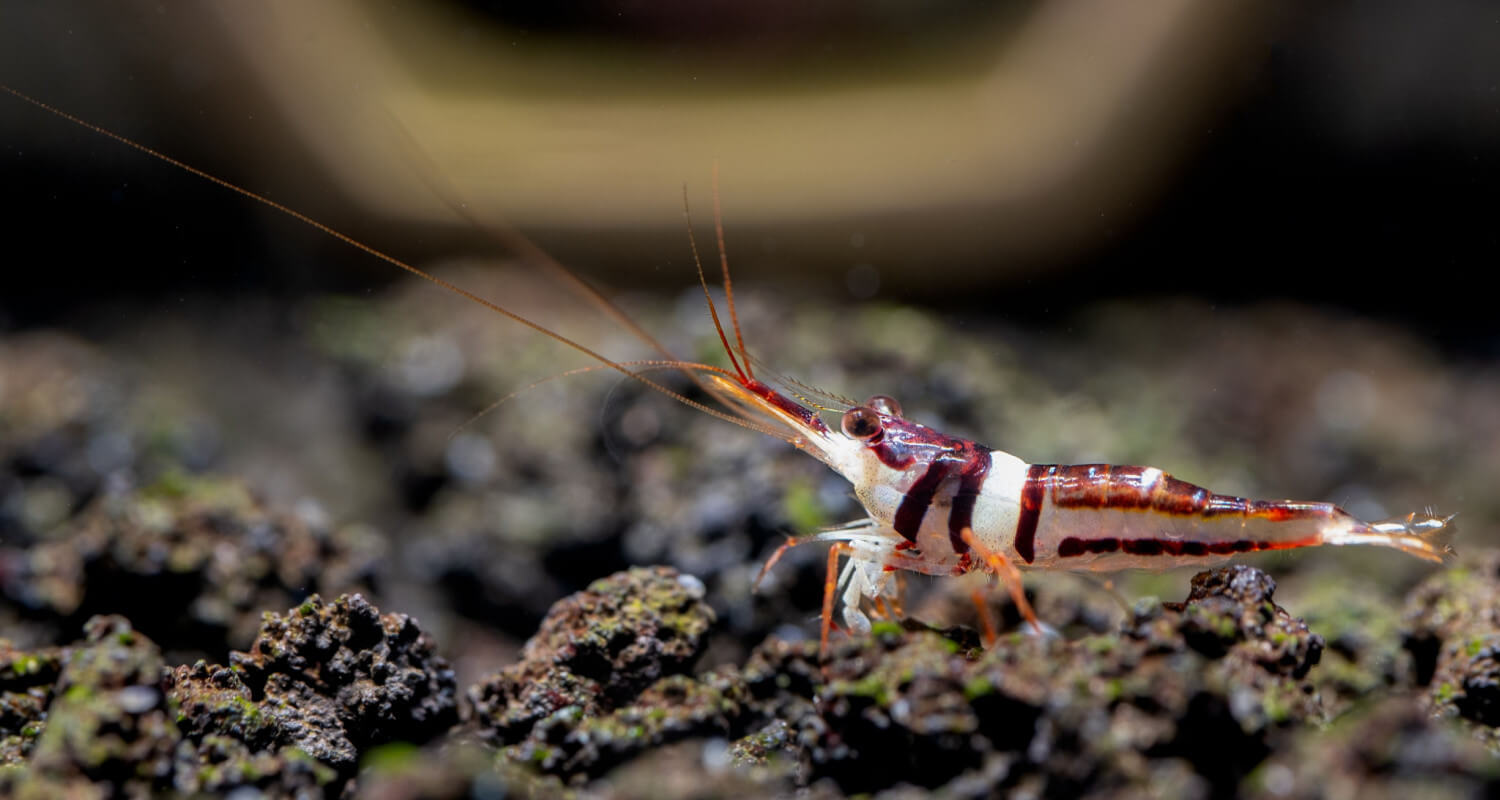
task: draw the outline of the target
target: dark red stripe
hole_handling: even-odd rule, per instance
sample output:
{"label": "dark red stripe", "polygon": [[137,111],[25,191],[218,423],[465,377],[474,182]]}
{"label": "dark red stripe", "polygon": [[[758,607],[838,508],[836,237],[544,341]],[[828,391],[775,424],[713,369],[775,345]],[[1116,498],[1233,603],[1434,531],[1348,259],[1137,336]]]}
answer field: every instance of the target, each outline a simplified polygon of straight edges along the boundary
{"label": "dark red stripe", "polygon": [[1162,539],[1132,539],[1122,541],[1122,550],[1126,553],[1134,555],[1160,555],[1166,552],[1168,545],[1176,543]]}
{"label": "dark red stripe", "polygon": [[1118,550],[1133,555],[1201,556],[1230,554],[1263,550],[1287,549],[1315,544],[1315,539],[1274,542],[1243,540],[1204,542],[1200,541],[1150,538],[1121,540],[1111,537],[1096,539],[1084,539],[1076,537],[1066,537],[1058,545],[1057,550],[1059,557],[1074,557],[1089,554],[1114,552]]}
{"label": "dark red stripe", "polygon": [[962,469],[960,484],[952,503],[949,518],[950,542],[955,552],[961,554],[965,553],[970,549],[962,537],[962,531],[972,526],[973,510],[986,478],[991,461],[988,449],[979,448]]}
{"label": "dark red stripe", "polygon": [[903,470],[915,463],[916,458],[903,448],[898,448],[888,441],[887,442],[883,433],[871,440],[867,445],[886,466],[898,470]]}
{"label": "dark red stripe", "polygon": [[1034,464],[1029,466],[1026,480],[1023,486],[1014,545],[1017,552],[1026,563],[1033,563],[1035,556],[1035,536],[1043,501],[1051,472],[1057,469],[1056,465],[1044,465]]}
{"label": "dark red stripe", "polygon": [[1114,552],[1120,548],[1121,543],[1119,539],[1112,537],[1107,537],[1098,539],[1086,540],[1075,537],[1069,537],[1059,542],[1058,553],[1061,557],[1079,556],[1088,553],[1107,553]]}
{"label": "dark red stripe", "polygon": [[923,519],[941,483],[953,470],[955,463],[944,460],[937,460],[931,464],[906,493],[896,512],[893,524],[895,530],[908,540],[915,542]]}

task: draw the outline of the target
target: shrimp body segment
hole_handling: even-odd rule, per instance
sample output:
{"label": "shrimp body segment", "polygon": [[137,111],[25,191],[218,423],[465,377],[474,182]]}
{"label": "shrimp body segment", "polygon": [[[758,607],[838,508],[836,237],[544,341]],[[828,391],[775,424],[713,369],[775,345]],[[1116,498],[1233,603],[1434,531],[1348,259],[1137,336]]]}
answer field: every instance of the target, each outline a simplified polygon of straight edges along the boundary
{"label": "shrimp body segment", "polygon": [[[844,625],[856,631],[870,627],[860,606],[896,595],[889,573],[898,570],[954,576],[977,569],[997,572],[996,562],[1034,569],[1106,571],[1125,569],[1216,565],[1241,553],[1325,545],[1373,545],[1394,548],[1429,561],[1440,561],[1450,551],[1435,539],[1452,518],[1419,513],[1387,522],[1364,523],[1332,503],[1249,499],[1213,493],[1148,466],[1028,464],[1015,456],[903,419],[893,401],[879,397],[845,412],[842,435],[818,423],[801,427],[793,441],[850,480],[869,518],[801,540],[839,542],[850,556],[837,582],[842,591]],[[795,427],[804,415],[783,412],[774,416]],[[778,408],[797,404],[779,396]]]}

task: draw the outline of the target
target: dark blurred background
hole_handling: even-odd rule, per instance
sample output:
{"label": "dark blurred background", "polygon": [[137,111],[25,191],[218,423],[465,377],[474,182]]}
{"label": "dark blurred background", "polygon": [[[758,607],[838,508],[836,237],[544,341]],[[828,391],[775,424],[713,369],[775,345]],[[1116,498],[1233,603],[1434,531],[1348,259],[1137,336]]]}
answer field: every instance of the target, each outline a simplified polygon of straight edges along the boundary
{"label": "dark blurred background", "polygon": [[[2,82],[274,197],[415,261],[483,246],[483,238],[432,195],[431,183],[451,185],[481,219],[509,221],[573,265],[611,285],[679,287],[687,280],[679,190],[688,182],[701,224],[709,217],[709,165],[719,159],[732,253],[740,278],[837,298],[894,297],[1040,324],[1097,298],[1187,295],[1227,304],[1290,298],[1381,316],[1467,353],[1492,356],[1500,345],[1482,272],[1500,262],[1495,220],[1500,165],[1500,18],[1488,2],[1189,3],[1050,2],[897,4],[635,3],[263,3],[246,6],[4,2],[0,37]],[[0,99],[0,190],[9,232],[0,314],[8,327],[47,323],[102,298],[192,290],[293,292],[399,281],[400,275],[310,231],[10,98]]]}

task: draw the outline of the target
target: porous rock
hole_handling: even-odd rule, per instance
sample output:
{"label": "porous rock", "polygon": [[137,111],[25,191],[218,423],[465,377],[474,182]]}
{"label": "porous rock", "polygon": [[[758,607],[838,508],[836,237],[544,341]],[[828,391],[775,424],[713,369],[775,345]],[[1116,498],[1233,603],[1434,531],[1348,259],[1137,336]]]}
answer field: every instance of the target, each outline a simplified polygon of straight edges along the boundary
{"label": "porous rock", "polygon": [[771,747],[803,764],[805,781],[830,776],[846,792],[870,792],[902,784],[933,788],[981,787],[1001,794],[1061,796],[1148,791],[1151,787],[1176,786],[1184,797],[1230,792],[1266,756],[1279,733],[1299,723],[1323,719],[1317,689],[1305,678],[1321,656],[1322,639],[1273,603],[1274,582],[1255,568],[1232,567],[1199,574],[1187,601],[1176,604],[1143,603],[1119,632],[1066,639],[1013,633],[982,653],[935,631],[878,622],[872,637],[837,640],[825,670],[817,670],[814,645],[767,645],[758,650],[744,671],[756,707],[780,714],[788,729]]}
{"label": "porous rock", "polygon": [[[408,615],[382,614],[361,595],[344,595],[329,603],[316,596],[284,615],[268,614],[249,653],[232,653],[231,662],[252,698],[271,716],[277,742],[297,746],[321,762],[344,772],[354,769],[359,751],[393,740],[424,742],[445,732],[457,722],[456,689],[452,670],[435,652],[434,644]],[[224,677],[228,692],[236,690],[229,678]]]}
{"label": "porous rock", "polygon": [[[95,617],[86,624],[84,640],[61,650],[56,662],[51,658],[60,651],[46,651],[24,657],[18,663],[45,665],[30,676],[56,676],[50,684],[33,683],[26,694],[43,706],[45,717],[30,720],[32,747],[21,747],[25,769],[0,772],[0,794],[40,797],[98,793],[96,786],[111,786],[115,794],[144,796],[170,788],[173,771],[173,755],[181,736],[164,693],[162,659],[158,647],[119,617]],[[19,660],[12,658],[12,672]]]}
{"label": "porous rock", "polygon": [[695,734],[727,734],[742,692],[736,677],[694,679],[686,677],[702,652],[716,615],[704,602],[701,582],[667,567],[635,568],[610,576],[555,604],[535,636],[526,643],[520,661],[469,690],[476,728],[487,740],[510,747],[511,756],[561,774],[594,774],[650,746]]}

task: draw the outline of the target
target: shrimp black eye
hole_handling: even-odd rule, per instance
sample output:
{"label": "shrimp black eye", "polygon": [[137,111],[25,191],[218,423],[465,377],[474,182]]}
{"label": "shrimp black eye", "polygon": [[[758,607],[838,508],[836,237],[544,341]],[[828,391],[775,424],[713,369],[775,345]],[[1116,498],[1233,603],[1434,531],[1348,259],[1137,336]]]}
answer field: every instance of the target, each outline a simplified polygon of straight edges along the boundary
{"label": "shrimp black eye", "polygon": [[900,418],[902,415],[902,410],[900,404],[893,397],[882,395],[874,395],[867,400],[867,406],[885,415]]}
{"label": "shrimp black eye", "polygon": [[867,407],[854,407],[844,413],[842,419],[842,428],[844,433],[851,438],[863,440],[869,440],[881,433],[882,429],[878,413],[875,409]]}

